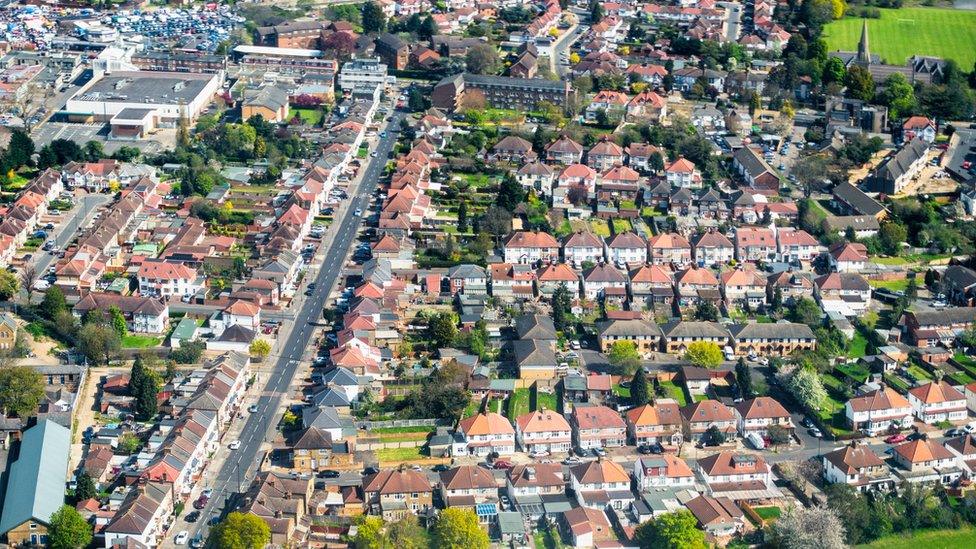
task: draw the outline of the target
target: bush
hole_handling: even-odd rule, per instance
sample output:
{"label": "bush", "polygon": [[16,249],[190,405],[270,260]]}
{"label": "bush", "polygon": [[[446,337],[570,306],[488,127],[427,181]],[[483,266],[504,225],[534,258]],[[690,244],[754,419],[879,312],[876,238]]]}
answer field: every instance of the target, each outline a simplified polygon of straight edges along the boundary
{"label": "bush", "polygon": [[204,342],[200,341],[182,342],[180,347],[171,351],[169,358],[179,364],[192,364],[199,361],[206,346]]}

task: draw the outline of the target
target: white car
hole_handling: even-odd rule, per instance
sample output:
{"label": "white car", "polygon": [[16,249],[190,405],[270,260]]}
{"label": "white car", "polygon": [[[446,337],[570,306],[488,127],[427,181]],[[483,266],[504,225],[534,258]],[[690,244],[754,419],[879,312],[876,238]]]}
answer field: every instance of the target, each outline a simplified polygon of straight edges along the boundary
{"label": "white car", "polygon": [[240,448],[242,443],[238,440],[234,440],[236,441],[231,442],[228,447],[231,450],[236,450]]}
{"label": "white car", "polygon": [[44,280],[37,280],[34,285],[34,289],[41,291],[44,291],[50,288],[51,284],[48,281]]}
{"label": "white car", "polygon": [[175,536],[174,543],[177,545],[186,545],[189,538],[189,534],[187,530],[182,530]]}

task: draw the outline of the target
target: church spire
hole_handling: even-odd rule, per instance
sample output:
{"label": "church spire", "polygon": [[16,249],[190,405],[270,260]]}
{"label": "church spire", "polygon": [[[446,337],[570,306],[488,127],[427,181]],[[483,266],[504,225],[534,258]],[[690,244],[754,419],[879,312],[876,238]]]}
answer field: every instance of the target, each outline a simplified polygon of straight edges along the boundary
{"label": "church spire", "polygon": [[867,19],[862,19],[862,28],[860,40],[858,45],[857,58],[858,63],[865,65],[871,64],[871,57],[869,47],[868,38]]}

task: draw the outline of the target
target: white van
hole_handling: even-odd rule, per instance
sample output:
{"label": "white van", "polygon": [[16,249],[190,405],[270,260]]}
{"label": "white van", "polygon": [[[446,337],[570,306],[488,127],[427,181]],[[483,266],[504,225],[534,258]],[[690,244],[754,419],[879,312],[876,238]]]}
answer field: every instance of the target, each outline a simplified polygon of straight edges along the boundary
{"label": "white van", "polygon": [[730,361],[734,360],[734,352],[731,346],[725,346],[723,350],[724,355],[726,360]]}
{"label": "white van", "polygon": [[746,437],[747,441],[757,450],[762,450],[766,447],[764,439],[758,434],[754,432],[750,432]]}

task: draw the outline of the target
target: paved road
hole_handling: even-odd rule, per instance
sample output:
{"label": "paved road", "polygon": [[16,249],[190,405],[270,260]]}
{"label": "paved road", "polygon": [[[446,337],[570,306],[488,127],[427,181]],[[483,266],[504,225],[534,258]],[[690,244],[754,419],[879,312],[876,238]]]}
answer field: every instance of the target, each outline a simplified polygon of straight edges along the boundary
{"label": "paved road", "polygon": [[564,78],[570,70],[571,65],[562,63],[562,54],[565,53],[568,60],[569,50],[572,45],[588,28],[588,26],[578,24],[571,27],[559,37],[553,48],[553,52],[550,58],[550,62],[554,68],[554,72],[561,78]]}
{"label": "paved road", "polygon": [[741,32],[741,20],[743,9],[741,4],[734,2],[728,2],[719,4],[725,7],[729,15],[725,23],[725,34],[727,40],[733,42],[737,41]]}
{"label": "paved road", "polygon": [[[260,447],[277,423],[283,398],[287,395],[303,354],[316,330],[309,323],[320,319],[325,302],[337,281],[351,245],[356,236],[363,217],[354,215],[354,210],[361,209],[365,211],[398,134],[390,131],[385,138],[380,139],[375,149],[377,158],[369,162],[360,184],[347,209],[341,213],[334,239],[330,243],[315,280],[317,287],[315,292],[307,298],[296,315],[295,324],[281,349],[281,355],[257,403],[258,412],[250,415],[239,437],[242,446],[224,462],[213,483],[214,496],[202,511],[200,520],[192,525],[191,538],[199,533],[205,537],[209,518],[229,511],[224,505],[227,498],[242,491],[250,482],[258,460]],[[404,114],[397,112],[387,127],[397,129]],[[181,523],[176,529],[185,528]]]}

